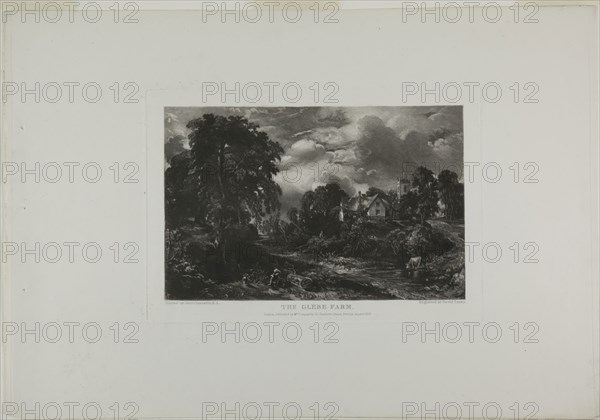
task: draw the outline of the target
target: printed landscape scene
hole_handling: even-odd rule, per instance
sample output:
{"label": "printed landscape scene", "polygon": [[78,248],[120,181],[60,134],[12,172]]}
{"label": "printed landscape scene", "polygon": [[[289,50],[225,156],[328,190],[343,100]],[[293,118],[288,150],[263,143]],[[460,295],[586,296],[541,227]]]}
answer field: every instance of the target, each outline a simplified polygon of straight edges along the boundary
{"label": "printed landscape scene", "polygon": [[165,197],[165,299],[170,300],[428,300],[465,299],[463,144],[463,111],[461,106],[431,107],[282,107],[247,108],[165,107],[164,191]]}

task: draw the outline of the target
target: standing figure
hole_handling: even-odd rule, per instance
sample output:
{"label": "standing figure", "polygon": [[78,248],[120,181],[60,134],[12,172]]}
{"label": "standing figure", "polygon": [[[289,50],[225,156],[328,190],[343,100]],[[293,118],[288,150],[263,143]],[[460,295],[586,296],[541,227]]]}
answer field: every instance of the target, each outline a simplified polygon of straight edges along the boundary
{"label": "standing figure", "polygon": [[269,287],[279,287],[280,283],[280,278],[281,272],[276,267],[270,277],[269,283]]}

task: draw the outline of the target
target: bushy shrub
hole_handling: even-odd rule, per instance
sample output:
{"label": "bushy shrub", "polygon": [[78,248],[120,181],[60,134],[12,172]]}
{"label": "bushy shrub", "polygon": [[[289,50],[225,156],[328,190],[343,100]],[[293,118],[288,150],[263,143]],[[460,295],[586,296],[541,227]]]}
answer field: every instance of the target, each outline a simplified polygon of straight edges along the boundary
{"label": "bushy shrub", "polygon": [[306,244],[310,238],[311,237],[298,229],[293,229],[288,236],[288,244],[292,246],[293,247],[297,247]]}
{"label": "bushy shrub", "polygon": [[339,238],[331,237],[318,236],[310,238],[306,243],[305,249],[316,258],[321,258],[327,255],[332,254],[339,254],[342,250],[344,246],[344,241]]}
{"label": "bushy shrub", "polygon": [[403,262],[412,257],[420,256],[425,259],[429,259],[434,256],[442,254],[450,250],[454,247],[454,242],[450,240],[444,232],[434,228],[426,222],[408,229],[395,229],[388,234],[386,240],[395,255]]}

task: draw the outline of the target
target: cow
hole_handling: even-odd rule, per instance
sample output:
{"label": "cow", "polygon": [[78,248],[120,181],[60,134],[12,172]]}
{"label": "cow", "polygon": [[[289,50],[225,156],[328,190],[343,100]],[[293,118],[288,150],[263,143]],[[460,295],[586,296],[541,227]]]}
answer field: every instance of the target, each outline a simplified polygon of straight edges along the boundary
{"label": "cow", "polygon": [[406,265],[406,268],[409,269],[417,269],[419,268],[421,263],[422,257],[418,256],[420,257],[411,257]]}

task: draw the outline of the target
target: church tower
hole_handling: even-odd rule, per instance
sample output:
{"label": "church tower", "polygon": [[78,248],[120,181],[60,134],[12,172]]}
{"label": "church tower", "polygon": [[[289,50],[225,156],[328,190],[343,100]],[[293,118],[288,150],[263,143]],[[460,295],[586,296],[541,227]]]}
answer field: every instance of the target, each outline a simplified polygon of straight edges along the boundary
{"label": "church tower", "polygon": [[410,191],[410,182],[408,179],[404,178],[398,178],[396,193],[399,200],[402,196],[403,196]]}

